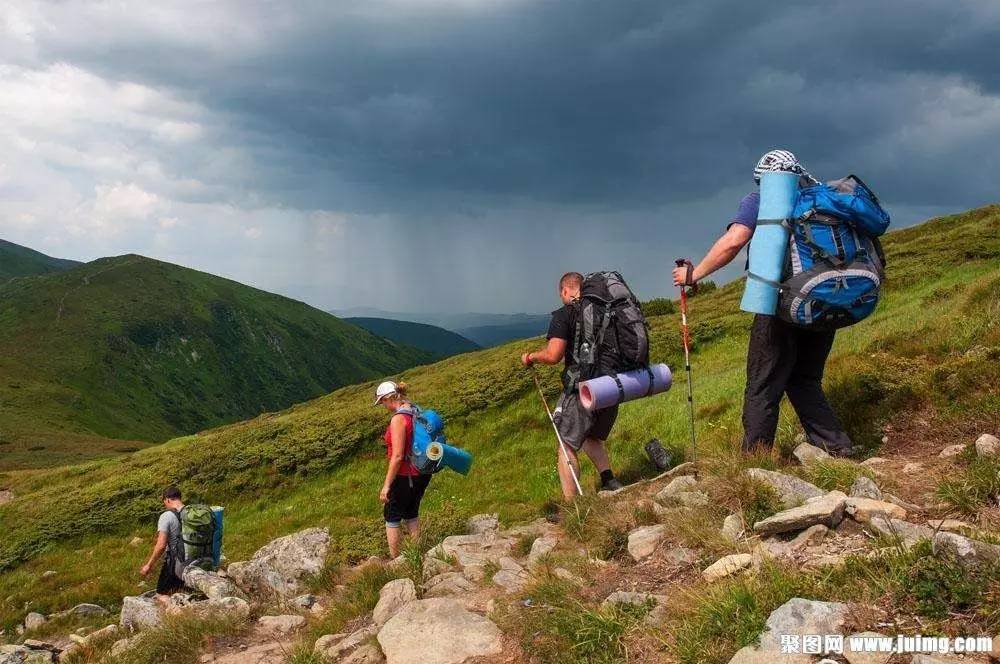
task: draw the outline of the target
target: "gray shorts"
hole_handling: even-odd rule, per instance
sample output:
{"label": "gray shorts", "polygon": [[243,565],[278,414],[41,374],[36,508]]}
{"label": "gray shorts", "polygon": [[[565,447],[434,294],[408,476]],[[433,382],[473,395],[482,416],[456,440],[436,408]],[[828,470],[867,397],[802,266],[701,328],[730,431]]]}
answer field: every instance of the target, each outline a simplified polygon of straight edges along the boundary
{"label": "gray shorts", "polygon": [[618,405],[594,412],[587,411],[581,404],[578,393],[562,394],[552,415],[564,443],[575,450],[579,450],[587,439],[606,441],[617,418],[618,412]]}

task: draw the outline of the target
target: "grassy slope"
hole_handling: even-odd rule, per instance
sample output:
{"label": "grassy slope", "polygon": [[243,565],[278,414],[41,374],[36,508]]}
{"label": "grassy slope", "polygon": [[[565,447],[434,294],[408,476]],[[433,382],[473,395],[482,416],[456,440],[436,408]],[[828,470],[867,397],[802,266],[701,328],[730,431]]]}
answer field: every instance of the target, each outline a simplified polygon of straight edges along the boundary
{"label": "grassy slope", "polygon": [[428,361],[430,354],[384,340],[305,304],[190,269],[132,255],[95,261],[62,273],[13,280],[0,286],[0,442],[0,468],[79,461],[74,456],[141,447],[134,443],[100,439],[132,439],[158,441],[287,406],[322,394],[334,388]]}
{"label": "grassy slope", "polygon": [[64,259],[54,258],[28,248],[0,239],[0,282],[17,277],[33,276],[64,271],[80,265],[80,262]]}
{"label": "grassy slope", "polygon": [[427,351],[438,358],[443,358],[480,349],[476,343],[456,333],[432,325],[382,318],[344,318],[346,322],[356,325],[384,338]]}
{"label": "grassy slope", "polygon": [[[145,552],[125,546],[130,536],[150,533],[159,487],[177,479],[194,495],[227,503],[227,556],[239,560],[270,539],[308,525],[329,525],[346,558],[381,551],[380,507],[376,498],[384,463],[377,441],[385,416],[369,407],[370,384],[346,388],[290,410],[179,440],[117,460],[1,478],[18,496],[0,511],[6,536],[0,544],[0,599],[0,627],[23,617],[25,601],[43,612],[86,600],[113,605],[137,589],[135,571]],[[972,426],[994,428],[1000,419],[1000,206],[991,206],[892,234],[887,241],[891,279],[884,302],[873,319],[840,333],[827,373],[828,390],[856,440],[872,449],[878,445],[881,421],[920,405]],[[424,510],[432,524],[450,514],[498,510],[504,520],[531,517],[557,490],[552,435],[527,374],[515,361],[529,341],[453,358],[407,372],[419,402],[436,407],[448,417],[450,437],[476,453],[476,465],[468,479],[447,472],[434,479]],[[694,359],[700,442],[704,454],[727,454],[738,437],[748,316],[737,311],[741,284],[733,284],[691,302],[696,348]],[[664,395],[630,404],[624,408],[610,448],[615,465],[633,477],[645,470],[641,447],[653,435],[680,450],[687,435],[683,388]],[[653,318],[654,359],[680,366],[676,315]],[[788,443],[796,431],[792,414],[784,412],[779,437]],[[558,389],[554,370],[544,373],[552,397]],[[54,577],[39,579],[46,569],[58,571]]]}

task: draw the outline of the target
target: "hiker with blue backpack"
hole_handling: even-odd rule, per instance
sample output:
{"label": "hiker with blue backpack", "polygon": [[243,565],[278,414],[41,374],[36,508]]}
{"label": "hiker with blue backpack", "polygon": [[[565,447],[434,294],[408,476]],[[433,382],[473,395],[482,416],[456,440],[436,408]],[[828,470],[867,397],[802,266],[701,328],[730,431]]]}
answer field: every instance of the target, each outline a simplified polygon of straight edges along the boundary
{"label": "hiker with blue backpack", "polygon": [[726,231],[696,266],[686,262],[673,269],[674,285],[689,287],[731,262],[745,246],[750,245],[746,290],[741,307],[755,314],[750,334],[743,413],[743,452],[773,448],[782,396],[787,394],[810,443],[836,456],[852,455],[852,442],[828,401],[822,387],[824,369],[837,330],[870,316],[877,304],[884,275],[884,258],[877,238],[887,229],[890,220],[872,191],[854,175],[828,183],[820,183],[805,170],[791,151],[774,149],[762,156],[754,170],[754,178],[760,189],[745,195]]}

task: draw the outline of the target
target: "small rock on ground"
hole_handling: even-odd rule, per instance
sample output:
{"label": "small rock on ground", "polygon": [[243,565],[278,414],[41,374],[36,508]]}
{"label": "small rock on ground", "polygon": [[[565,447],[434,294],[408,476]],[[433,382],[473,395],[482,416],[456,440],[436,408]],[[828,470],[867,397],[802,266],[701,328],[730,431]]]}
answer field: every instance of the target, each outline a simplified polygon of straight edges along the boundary
{"label": "small rock on ground", "polygon": [[946,446],[939,454],[939,458],[945,459],[957,457],[965,451],[966,446],[961,444]]}
{"label": "small rock on ground", "polygon": [[741,514],[729,514],[724,520],[721,530],[722,535],[727,539],[734,542],[738,540],[745,532],[745,526],[743,518]]}
{"label": "small rock on ground", "polygon": [[802,442],[794,449],[793,454],[802,465],[806,465],[831,458],[826,451],[807,442]]}
{"label": "small rock on ground", "polygon": [[869,498],[875,500],[883,500],[883,493],[874,481],[870,478],[864,475],[859,475],[853,483],[849,493],[849,497]]}
{"label": "small rock on ground", "polygon": [[411,664],[416,661],[425,664],[460,664],[474,657],[488,657],[498,655],[502,652],[502,634],[495,624],[489,619],[466,610],[453,600],[444,598],[432,598],[411,602],[385,624],[378,633],[378,640],[386,657],[387,664]]}
{"label": "small rock on ground", "polygon": [[636,529],[629,533],[627,548],[630,555],[636,562],[640,561],[650,556],[665,537],[667,530],[665,525],[660,524],[658,525],[644,526]]}
{"label": "small rock on ground", "polygon": [[733,554],[721,558],[704,570],[703,569],[702,575],[705,580],[711,582],[721,578],[735,574],[750,567],[753,562],[753,556],[749,554]]}
{"label": "small rock on ground", "polygon": [[975,445],[977,455],[981,457],[991,457],[1000,455],[1000,439],[993,435],[988,433],[984,433],[976,440]]}
{"label": "small rock on ground", "polygon": [[274,636],[285,636],[305,626],[306,622],[305,617],[298,615],[266,615],[260,617],[257,621],[257,629],[263,634]]}

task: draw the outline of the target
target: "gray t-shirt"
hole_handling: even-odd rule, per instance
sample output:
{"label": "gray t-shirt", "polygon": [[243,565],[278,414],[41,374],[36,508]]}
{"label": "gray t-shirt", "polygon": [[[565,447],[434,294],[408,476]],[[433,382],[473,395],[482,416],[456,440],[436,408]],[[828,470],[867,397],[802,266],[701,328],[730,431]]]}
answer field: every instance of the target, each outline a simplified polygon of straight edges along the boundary
{"label": "gray t-shirt", "polygon": [[162,532],[166,533],[168,550],[174,555],[175,560],[179,558],[178,553],[182,551],[181,523],[178,515],[168,509],[159,516],[157,528],[158,532]]}

